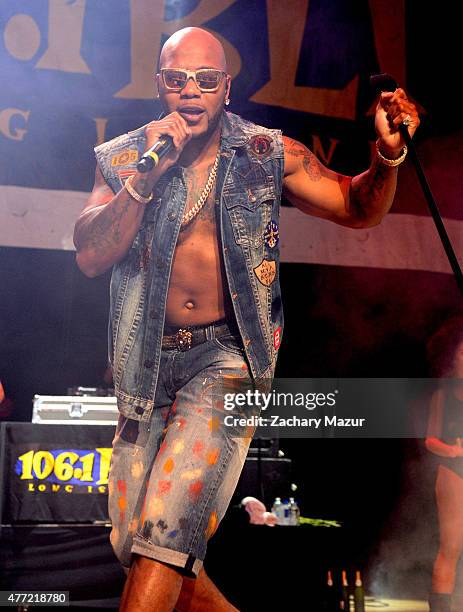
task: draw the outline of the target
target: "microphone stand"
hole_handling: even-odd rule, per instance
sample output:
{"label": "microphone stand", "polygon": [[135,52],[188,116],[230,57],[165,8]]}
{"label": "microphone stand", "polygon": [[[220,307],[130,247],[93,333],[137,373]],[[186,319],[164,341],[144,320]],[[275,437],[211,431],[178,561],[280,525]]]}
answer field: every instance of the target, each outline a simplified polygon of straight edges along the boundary
{"label": "microphone stand", "polygon": [[[406,125],[402,124],[399,127],[400,132],[403,137],[405,142],[424,194],[432,217],[459,289],[463,296],[463,274],[444,224],[439,210],[430,188],[417,153],[416,148],[409,133]],[[371,85],[376,88],[381,88],[382,91],[394,91],[398,86],[394,79],[388,74],[372,75],[370,81]]]}

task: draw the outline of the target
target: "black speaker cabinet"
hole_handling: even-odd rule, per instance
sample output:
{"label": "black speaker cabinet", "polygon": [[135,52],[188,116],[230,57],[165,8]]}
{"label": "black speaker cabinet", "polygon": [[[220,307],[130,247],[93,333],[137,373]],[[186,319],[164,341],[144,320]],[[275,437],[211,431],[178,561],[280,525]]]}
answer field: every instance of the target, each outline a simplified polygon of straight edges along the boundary
{"label": "black speaker cabinet", "polygon": [[291,482],[291,460],[288,458],[258,457],[248,456],[246,461],[233,498],[233,503],[239,503],[245,496],[252,496],[257,498],[264,502],[269,510],[276,496],[287,497],[291,494],[290,488]]}

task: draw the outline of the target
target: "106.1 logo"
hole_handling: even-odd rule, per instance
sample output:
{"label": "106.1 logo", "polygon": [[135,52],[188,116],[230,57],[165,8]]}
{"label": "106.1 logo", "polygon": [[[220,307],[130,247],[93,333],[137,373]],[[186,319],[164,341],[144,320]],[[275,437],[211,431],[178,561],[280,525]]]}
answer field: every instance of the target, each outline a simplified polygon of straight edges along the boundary
{"label": "106.1 logo", "polygon": [[106,493],[112,448],[96,448],[94,449],[81,449],[31,450],[19,456],[16,461],[15,472],[21,480],[38,481],[28,483],[28,491],[55,492],[62,490],[69,493],[73,492],[75,486],[83,488],[85,492],[91,492]]}

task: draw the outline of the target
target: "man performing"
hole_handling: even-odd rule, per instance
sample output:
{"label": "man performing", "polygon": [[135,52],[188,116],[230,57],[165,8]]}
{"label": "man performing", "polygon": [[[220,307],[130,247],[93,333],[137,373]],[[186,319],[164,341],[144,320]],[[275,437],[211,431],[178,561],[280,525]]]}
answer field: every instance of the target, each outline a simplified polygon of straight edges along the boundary
{"label": "man performing", "polygon": [[[96,276],[111,268],[110,355],[120,415],[113,446],[109,493],[112,547],[129,574],[120,605],[123,611],[235,611],[201,568],[208,542],[226,511],[244,463],[252,432],[218,425],[220,408],[212,399],[211,387],[223,378],[257,382],[272,378],[284,326],[279,283],[279,205],[281,192],[302,211],[350,227],[364,228],[378,224],[393,202],[398,167],[407,152],[397,127],[404,122],[412,135],[419,124],[418,113],[402,89],[382,94],[376,110],[377,152],[369,170],[353,178],[326,169],[304,145],[224,111],[229,102],[231,82],[222,45],[210,33],[198,28],[186,28],[173,34],[163,46],[157,82],[163,117],[96,148],[97,164],[94,189],[77,222],[74,236],[79,267],[87,276]],[[172,136],[174,146],[151,171],[142,174],[135,170],[139,157],[164,135]]]}

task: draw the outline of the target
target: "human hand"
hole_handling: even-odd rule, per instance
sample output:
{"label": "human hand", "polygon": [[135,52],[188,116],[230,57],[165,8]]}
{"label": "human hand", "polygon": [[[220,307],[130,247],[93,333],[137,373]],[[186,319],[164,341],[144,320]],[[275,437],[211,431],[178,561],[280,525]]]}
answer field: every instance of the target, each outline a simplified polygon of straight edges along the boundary
{"label": "human hand", "polygon": [[413,136],[420,123],[420,121],[416,107],[413,103],[409,101],[405,92],[402,88],[398,88],[393,92],[382,92],[379,99],[376,109],[375,122],[375,127],[379,140],[378,144],[381,152],[384,156],[393,159],[399,155],[405,144],[403,137],[399,130],[399,125],[405,122],[407,126],[410,136]]}
{"label": "human hand", "polygon": [[145,126],[146,144],[146,150],[150,148],[163,136],[168,135],[172,137],[174,146],[161,158],[158,165],[156,174],[162,174],[170,167],[175,164],[192,135],[191,130],[184,118],[177,112],[173,112],[159,120],[153,121]]}

